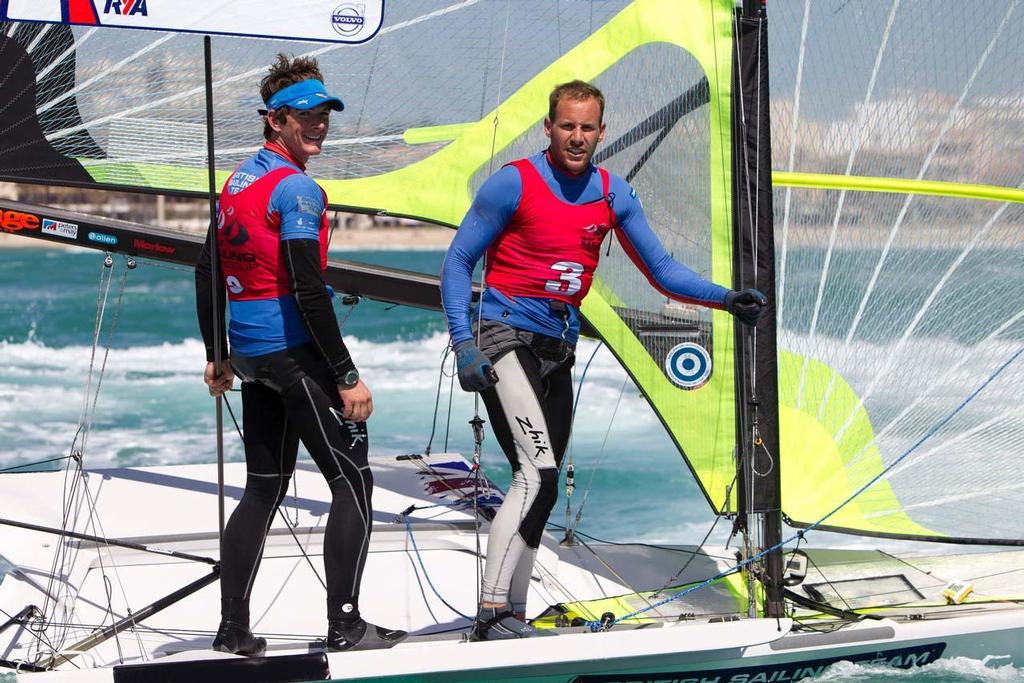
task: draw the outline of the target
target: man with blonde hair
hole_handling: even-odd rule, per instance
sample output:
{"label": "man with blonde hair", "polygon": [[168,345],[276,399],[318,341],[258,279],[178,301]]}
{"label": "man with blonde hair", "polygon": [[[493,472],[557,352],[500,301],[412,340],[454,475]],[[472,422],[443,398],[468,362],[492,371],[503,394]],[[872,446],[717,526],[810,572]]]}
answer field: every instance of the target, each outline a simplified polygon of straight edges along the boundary
{"label": "man with blonde hair", "polygon": [[[525,622],[527,590],[541,536],[558,494],[558,473],[570,433],[573,397],[571,369],[580,328],[579,308],[590,287],[604,237],[612,229],[634,263],[660,292],[674,299],[727,310],[746,324],[753,325],[768,301],[756,290],[733,291],[707,281],[670,257],[649,226],[636,193],[625,180],[592,164],[592,156],[605,134],[603,94],[591,84],[576,80],[557,86],[550,95],[544,130],[550,142],[546,151],[509,163],[485,181],[461,224],[446,256],[441,277],[442,297],[463,390],[481,392],[494,432],[514,471],[508,493],[491,526],[478,613],[470,637],[477,640],[510,639],[544,634]],[[471,280],[474,265],[486,252],[485,289],[480,304],[478,329],[473,329],[470,310]]]}

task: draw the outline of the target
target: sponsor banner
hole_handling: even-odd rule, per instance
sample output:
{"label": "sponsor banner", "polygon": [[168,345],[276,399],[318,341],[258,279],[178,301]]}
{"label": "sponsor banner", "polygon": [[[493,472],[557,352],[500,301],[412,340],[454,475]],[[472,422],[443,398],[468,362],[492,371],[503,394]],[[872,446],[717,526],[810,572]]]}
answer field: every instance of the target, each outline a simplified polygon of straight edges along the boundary
{"label": "sponsor banner", "polygon": [[174,254],[176,250],[175,246],[169,245],[162,243],[138,238],[134,238],[132,242],[132,248],[138,251],[147,252],[169,256]]}
{"label": "sponsor banner", "polygon": [[7,0],[7,7],[2,20],[23,21],[132,28],[325,42],[362,43],[372,38],[380,29],[383,22],[385,0],[248,0],[244,2],[211,2],[207,0]]}
{"label": "sponsor banner", "polygon": [[87,236],[89,240],[98,243],[112,246],[118,244],[118,237],[105,233],[94,231],[90,231]]}
{"label": "sponsor banner", "polygon": [[76,240],[78,236],[78,224],[45,218],[42,221],[41,232],[45,234],[53,235],[68,239]]}
{"label": "sponsor banner", "polygon": [[863,653],[795,661],[761,666],[713,670],[698,670],[683,672],[666,672],[583,675],[568,679],[572,683],[787,683],[818,677],[830,666],[840,661],[844,661],[903,669],[921,666],[932,663],[941,657],[947,644],[941,642],[919,646],[880,650]]}
{"label": "sponsor banner", "polygon": [[39,217],[33,214],[10,210],[0,210],[0,230],[12,233],[24,230],[38,230],[40,226],[40,221]]}

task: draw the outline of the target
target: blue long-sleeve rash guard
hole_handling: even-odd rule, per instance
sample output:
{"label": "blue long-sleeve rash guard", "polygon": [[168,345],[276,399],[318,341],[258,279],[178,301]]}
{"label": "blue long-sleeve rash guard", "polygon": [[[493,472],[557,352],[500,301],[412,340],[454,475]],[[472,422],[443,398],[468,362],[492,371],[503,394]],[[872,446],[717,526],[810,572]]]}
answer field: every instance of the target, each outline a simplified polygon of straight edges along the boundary
{"label": "blue long-sleeve rash guard", "polygon": [[[477,262],[509,223],[518,206],[522,191],[521,177],[515,167],[505,166],[485,181],[460,226],[447,253],[442,269],[441,294],[451,336],[454,344],[473,339],[470,314],[472,272]],[[722,308],[728,289],[705,280],[692,270],[675,261],[659,241],[648,223],[635,190],[621,177],[610,173],[609,193],[618,225],[617,238],[654,286],[666,296],[715,308]],[[550,310],[548,298],[516,297],[512,299],[488,287],[481,300],[481,319],[499,320],[514,327],[560,338],[575,345],[579,335],[579,313],[575,306],[569,306],[569,316],[566,321]],[[544,151],[529,158],[555,196],[568,203],[583,204],[602,199],[602,181],[596,167],[592,165],[590,171],[577,176],[568,175],[553,166]]]}

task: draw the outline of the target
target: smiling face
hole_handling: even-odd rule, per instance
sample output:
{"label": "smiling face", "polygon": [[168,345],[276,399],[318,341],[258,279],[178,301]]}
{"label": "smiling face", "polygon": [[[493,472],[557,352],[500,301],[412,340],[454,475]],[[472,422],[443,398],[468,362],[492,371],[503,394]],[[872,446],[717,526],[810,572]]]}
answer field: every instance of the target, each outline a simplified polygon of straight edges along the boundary
{"label": "smiling face", "polygon": [[286,108],[283,122],[279,117],[277,112],[269,112],[267,120],[274,132],[273,140],[285,148],[296,162],[305,167],[309,157],[319,154],[329,128],[330,105],[324,104],[308,110]]}
{"label": "smiling face", "polygon": [[551,139],[549,150],[553,161],[566,172],[577,175],[587,170],[596,149],[597,144],[604,139],[605,126],[601,119],[601,112],[598,100],[594,98],[579,100],[563,98],[556,104],[554,121],[546,118],[544,124],[545,135]]}

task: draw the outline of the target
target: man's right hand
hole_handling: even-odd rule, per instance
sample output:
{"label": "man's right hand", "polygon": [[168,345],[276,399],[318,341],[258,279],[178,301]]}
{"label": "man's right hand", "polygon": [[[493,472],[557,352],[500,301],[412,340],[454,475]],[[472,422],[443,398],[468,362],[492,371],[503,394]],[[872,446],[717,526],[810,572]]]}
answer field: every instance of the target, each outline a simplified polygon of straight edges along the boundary
{"label": "man's right hand", "polygon": [[219,397],[231,390],[233,386],[234,374],[228,359],[221,360],[221,369],[218,373],[216,364],[212,362],[207,362],[204,374],[204,381],[208,386],[210,396]]}
{"label": "man's right hand", "polygon": [[491,387],[498,382],[498,377],[491,362],[472,341],[465,341],[457,344],[454,348],[460,386],[467,392],[481,392]]}
{"label": "man's right hand", "polygon": [[343,417],[354,422],[362,422],[368,419],[373,410],[372,395],[369,389],[360,378],[355,385],[350,388],[345,388],[339,384],[338,391],[344,406]]}

